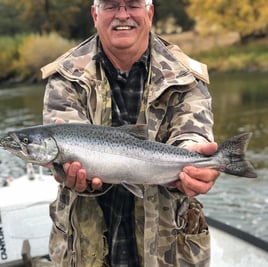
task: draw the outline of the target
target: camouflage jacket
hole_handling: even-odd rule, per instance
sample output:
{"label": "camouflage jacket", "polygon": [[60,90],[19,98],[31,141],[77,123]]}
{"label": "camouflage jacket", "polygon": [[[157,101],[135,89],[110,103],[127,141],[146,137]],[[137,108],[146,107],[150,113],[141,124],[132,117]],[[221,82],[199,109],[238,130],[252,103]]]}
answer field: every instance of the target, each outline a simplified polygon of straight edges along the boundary
{"label": "camouflage jacket", "polygon": [[[206,66],[189,58],[176,46],[169,44],[152,33],[150,45],[150,73],[144,89],[144,94],[138,122],[148,124],[149,134],[149,139],[176,145],[184,146],[191,142],[207,142],[213,140],[212,130],[213,120],[211,110],[211,98],[207,89],[208,77],[206,71]],[[176,190],[174,192],[162,186],[144,186],[144,199],[135,199],[135,212],[136,236],[141,262],[141,266],[150,267],[208,266],[210,253],[210,239],[206,223],[202,211],[202,206],[196,199],[188,197]],[[94,57],[98,52],[98,37],[95,35],[65,54],[54,62],[42,68],[44,78],[49,77],[44,98],[44,123],[54,123],[57,118],[70,122],[93,123],[107,125],[111,124],[111,98],[108,81],[101,66],[95,63]],[[106,266],[104,259],[108,252],[107,243],[104,234],[106,227],[101,209],[93,194],[80,194],[60,184],[57,199],[51,205],[50,215],[54,223],[50,240],[50,251],[51,257],[57,266],[68,267],[72,266],[87,267],[97,267]]]}

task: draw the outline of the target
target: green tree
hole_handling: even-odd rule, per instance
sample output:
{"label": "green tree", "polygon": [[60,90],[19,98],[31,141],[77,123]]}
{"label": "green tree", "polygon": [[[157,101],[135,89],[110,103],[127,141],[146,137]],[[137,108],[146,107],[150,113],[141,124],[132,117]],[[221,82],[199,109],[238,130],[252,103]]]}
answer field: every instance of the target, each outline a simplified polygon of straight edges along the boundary
{"label": "green tree", "polygon": [[[74,1],[64,0],[59,1],[57,0],[2,0],[0,3],[0,11],[4,14],[4,18],[0,16],[0,29],[2,29],[1,34],[13,34],[21,32],[26,32],[30,33],[32,32],[41,34],[51,32],[57,32],[61,35],[68,38],[84,38],[94,31],[93,23],[90,17],[90,7],[91,1],[79,0],[72,0]],[[2,25],[9,25],[7,28]],[[12,19],[9,19],[11,15]]]}
{"label": "green tree", "polygon": [[20,23],[22,22],[18,19],[19,13],[19,11],[15,8],[6,0],[0,0],[0,35],[5,35],[5,36],[9,35],[13,35],[20,32],[24,31],[25,28],[27,28],[27,25]]}
{"label": "green tree", "polygon": [[189,15],[195,19],[197,23],[197,30],[201,33],[207,33],[211,31],[235,31],[239,33],[242,40],[245,40],[253,36],[253,37],[265,35],[268,33],[268,9],[267,0],[242,0],[238,1],[226,0],[189,0],[190,4],[188,10]]}
{"label": "green tree", "polygon": [[175,20],[175,25],[181,27],[182,31],[189,30],[194,25],[194,21],[193,19],[189,17],[188,12],[187,14],[186,9],[188,5],[188,1],[186,0],[178,0],[166,1],[154,0],[155,10],[155,14],[154,23],[161,21],[159,22],[161,22],[171,18],[171,17]]}
{"label": "green tree", "polygon": [[[40,33],[57,32],[62,36],[67,38],[84,39],[95,31],[93,23],[90,14],[90,7],[93,3],[93,0],[39,0],[0,0],[0,10],[1,14],[0,19],[0,35],[11,35],[23,32],[26,33]],[[155,21],[164,21],[171,17],[175,22],[175,26],[179,26],[183,30],[188,30],[193,24],[193,20],[188,15],[185,10],[188,0],[180,0],[166,1],[154,0],[156,11]]]}

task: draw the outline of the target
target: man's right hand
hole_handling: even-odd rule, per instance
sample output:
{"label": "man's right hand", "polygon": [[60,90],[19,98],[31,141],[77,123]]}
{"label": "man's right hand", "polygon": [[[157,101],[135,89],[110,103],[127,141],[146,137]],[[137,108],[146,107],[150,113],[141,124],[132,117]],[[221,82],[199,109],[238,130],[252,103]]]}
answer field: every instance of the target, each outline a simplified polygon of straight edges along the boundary
{"label": "man's right hand", "polygon": [[87,187],[90,182],[93,189],[101,189],[102,185],[102,182],[100,178],[95,177],[90,180],[92,181],[87,180],[87,174],[86,170],[82,167],[80,163],[76,161],[75,161],[71,163],[65,163],[64,166],[64,170],[66,175],[65,182],[65,186],[66,186],[70,188],[74,188],[77,192],[81,192],[85,191]]}
{"label": "man's right hand", "polygon": [[[91,183],[92,188],[97,190],[101,188],[103,184],[101,179],[97,177],[92,178],[91,181],[87,180],[87,174],[86,170],[82,167],[80,163],[76,161],[75,161],[71,163],[65,163],[63,166],[66,176],[64,180],[64,185],[67,187],[75,189],[77,192],[81,192],[85,191],[88,185],[88,183]],[[63,178],[54,173],[55,178],[59,183],[63,182]]]}

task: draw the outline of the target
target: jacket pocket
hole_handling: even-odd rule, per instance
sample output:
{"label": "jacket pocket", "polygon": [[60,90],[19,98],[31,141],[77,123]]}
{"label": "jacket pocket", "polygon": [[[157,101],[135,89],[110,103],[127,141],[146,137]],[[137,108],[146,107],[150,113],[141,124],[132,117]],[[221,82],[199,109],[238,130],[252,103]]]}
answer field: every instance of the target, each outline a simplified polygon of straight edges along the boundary
{"label": "jacket pocket", "polygon": [[55,264],[59,264],[62,267],[69,267],[73,265],[71,265],[72,259],[73,232],[70,221],[71,213],[71,208],[74,200],[76,196],[70,189],[60,186],[59,188],[58,195],[56,200],[50,204],[50,216],[53,223],[51,232],[50,236],[49,249],[49,253],[52,260]]}
{"label": "jacket pocket", "polygon": [[177,237],[177,252],[178,260],[181,264],[178,266],[190,266],[201,267],[209,266],[210,258],[210,236],[208,230],[208,226],[202,209],[202,205],[199,201],[194,198],[188,198],[188,208],[181,214],[177,212],[177,223],[180,227]]}
{"label": "jacket pocket", "polygon": [[194,267],[192,266],[199,267],[208,267],[210,262],[210,236],[208,232],[203,232],[203,233],[191,235],[192,234],[186,234],[182,233],[178,234],[177,239],[177,261],[179,264],[179,266],[190,267]]}

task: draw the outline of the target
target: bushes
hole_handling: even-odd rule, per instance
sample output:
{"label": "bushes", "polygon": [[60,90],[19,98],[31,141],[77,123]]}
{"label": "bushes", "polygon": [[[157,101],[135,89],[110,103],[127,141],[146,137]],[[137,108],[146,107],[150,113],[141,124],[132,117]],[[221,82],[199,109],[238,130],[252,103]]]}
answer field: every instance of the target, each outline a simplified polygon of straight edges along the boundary
{"label": "bushes", "polygon": [[[40,67],[41,67],[52,61],[75,45],[74,41],[69,41],[54,33],[44,35],[35,34],[27,35],[18,35],[14,37],[0,36],[0,82],[6,80],[24,81],[27,80],[40,80]],[[268,38],[258,39],[242,45],[235,44],[222,47],[216,47],[204,52],[189,53],[192,57],[205,63],[209,66],[209,71],[255,71],[268,71],[268,54],[267,52]],[[188,42],[195,44],[196,35],[188,35],[187,39],[181,39],[171,42],[184,44]],[[197,45],[202,46],[202,40],[198,39]],[[209,41],[205,45],[210,46]],[[179,35],[174,39],[177,40]]]}
{"label": "bushes", "polygon": [[13,78],[11,77],[21,80],[34,79],[40,79],[40,67],[52,61],[75,45],[74,41],[69,41],[61,37],[55,33],[52,33],[44,35],[34,34],[22,37],[9,38],[11,37],[0,37],[0,47],[2,52],[2,56],[0,53],[0,67],[1,71],[0,76],[0,81],[3,80]]}
{"label": "bushes", "polygon": [[226,47],[220,47],[214,48],[206,52],[200,53],[195,55],[194,57],[199,60],[207,64],[210,71],[214,71],[213,70],[221,72],[232,71],[255,71],[268,72],[268,59],[267,44],[264,40],[268,40],[267,38],[260,40],[255,40],[249,43],[242,45],[237,45]]}

